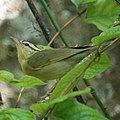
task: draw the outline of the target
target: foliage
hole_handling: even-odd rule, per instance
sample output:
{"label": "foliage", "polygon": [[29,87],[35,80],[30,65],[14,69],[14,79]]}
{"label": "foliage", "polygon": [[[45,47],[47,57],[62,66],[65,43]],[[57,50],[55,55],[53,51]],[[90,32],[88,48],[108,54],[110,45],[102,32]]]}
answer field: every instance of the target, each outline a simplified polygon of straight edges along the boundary
{"label": "foliage", "polygon": [[[101,53],[99,57],[99,51],[97,52],[93,52],[81,61],[79,64],[60,79],[50,98],[51,99],[47,102],[43,103],[32,104],[30,108],[33,112],[36,112],[44,117],[49,117],[49,115],[53,116],[58,120],[90,120],[106,120],[108,119],[104,117],[93,109],[87,106],[77,102],[73,99],[71,98],[80,95],[87,94],[91,92],[91,88],[90,87],[76,92],[71,92],[71,91],[77,84],[81,82],[83,78],[88,79],[92,78],[96,76],[104,71],[112,64],[105,53]],[[99,29],[103,31],[100,35],[93,37],[91,41],[99,47],[106,43],[106,42],[111,40],[120,36],[120,26],[112,27],[110,28],[111,24],[117,19],[118,15],[120,12],[120,8],[115,1],[116,0],[71,0],[78,10],[79,7],[84,4],[88,4],[87,10],[85,14],[82,19],[87,23],[91,23],[97,26],[98,28]],[[13,74],[7,71],[1,70],[0,73],[0,80],[1,80],[10,84],[17,87],[23,87],[27,88],[28,87],[45,85],[45,83],[37,78],[36,78],[32,76],[25,75],[24,77],[19,80],[15,79]],[[34,115],[26,110],[15,108],[6,108],[0,111],[0,120],[29,120],[35,120],[35,119]],[[51,49],[50,47],[38,46],[41,50],[47,49]],[[52,110],[52,112],[48,111]],[[104,13],[103,11],[104,8]]]}
{"label": "foliage", "polygon": [[117,19],[120,12],[120,7],[116,2],[115,0],[97,0],[97,1],[90,4],[89,5],[88,9],[87,10],[85,21],[89,23],[91,23],[95,25],[101,30],[103,31],[109,28],[112,23]]}
{"label": "foliage", "polygon": [[97,0],[71,0],[76,7],[78,8],[81,4],[85,4],[90,3],[95,1]]}
{"label": "foliage", "polygon": [[56,105],[54,111],[53,110],[53,114],[58,120],[62,119],[60,120],[109,120],[98,113],[98,112],[82,104],[72,100],[67,99],[69,100],[66,100],[62,102],[61,103]]}
{"label": "foliage", "polygon": [[34,104],[29,108],[32,110],[38,113],[43,116],[45,115],[47,111],[55,105],[55,104],[60,103],[68,99],[68,98],[77,96],[85,94],[90,93],[91,89],[92,88],[87,88],[84,90],[82,90],[70,93],[66,95],[57,97],[53,100],[52,100],[49,102],[43,103],[39,104],[41,103],[35,104]]}
{"label": "foliage", "polygon": [[49,46],[38,45],[37,47],[41,50],[49,49],[53,49]]}
{"label": "foliage", "polygon": [[26,110],[25,110],[18,108],[6,108],[0,111],[0,120],[36,120],[34,115],[30,112],[29,112]]}
{"label": "foliage", "polygon": [[0,80],[4,81],[14,86],[21,87],[26,87],[24,88],[35,86],[40,86],[45,85],[45,83],[39,79],[35,77],[26,75],[24,76],[19,80],[17,80],[15,79],[13,74],[7,71],[1,70],[0,73]]}
{"label": "foliage", "polygon": [[[98,59],[97,58],[94,62],[86,71],[83,78],[86,79],[90,79],[94,77],[95,76],[96,76],[104,71],[110,66],[111,66],[111,63],[107,55],[105,54],[103,54],[99,56]],[[82,68],[82,65],[81,66]]]}
{"label": "foliage", "polygon": [[116,26],[116,27],[109,28],[109,29],[104,31],[98,36],[92,38],[92,42],[97,45],[99,46],[105,42],[110,41],[110,40],[120,36],[120,26]]}

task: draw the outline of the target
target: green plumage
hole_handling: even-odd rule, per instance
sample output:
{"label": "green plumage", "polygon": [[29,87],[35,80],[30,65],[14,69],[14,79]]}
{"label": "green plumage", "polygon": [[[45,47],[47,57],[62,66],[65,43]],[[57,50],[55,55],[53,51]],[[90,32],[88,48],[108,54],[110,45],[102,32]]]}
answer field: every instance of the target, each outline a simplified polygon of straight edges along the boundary
{"label": "green plumage", "polygon": [[[55,48],[57,49],[51,49],[40,51],[36,53],[32,56],[29,58],[28,63],[31,67],[35,68],[39,68],[37,67],[41,68],[48,65],[58,62],[63,61],[61,60],[66,60],[71,57],[75,57],[77,55],[83,52],[87,51],[89,50],[84,49],[80,50],[82,49],[76,49],[62,48],[63,49],[59,48]],[[79,58],[80,54],[78,57],[78,60]]]}
{"label": "green plumage", "polygon": [[29,66],[35,70],[32,72],[28,70],[26,70],[26,73],[33,75],[40,78],[40,79],[45,80],[57,79],[61,77],[69,71],[78,63],[86,56],[87,56],[89,49],[90,48],[86,49],[78,49],[62,48],[58,48],[54,49],[51,49],[40,51],[36,53],[29,58],[27,63],[28,65]]}

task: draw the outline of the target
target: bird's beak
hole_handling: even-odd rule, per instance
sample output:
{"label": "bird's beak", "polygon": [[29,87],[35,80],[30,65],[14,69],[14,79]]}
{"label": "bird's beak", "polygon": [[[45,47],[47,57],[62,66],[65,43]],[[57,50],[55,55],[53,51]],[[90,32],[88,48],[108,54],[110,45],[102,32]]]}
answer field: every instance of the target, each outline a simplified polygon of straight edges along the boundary
{"label": "bird's beak", "polygon": [[12,36],[10,38],[17,44],[15,45],[20,45],[21,43],[19,40]]}

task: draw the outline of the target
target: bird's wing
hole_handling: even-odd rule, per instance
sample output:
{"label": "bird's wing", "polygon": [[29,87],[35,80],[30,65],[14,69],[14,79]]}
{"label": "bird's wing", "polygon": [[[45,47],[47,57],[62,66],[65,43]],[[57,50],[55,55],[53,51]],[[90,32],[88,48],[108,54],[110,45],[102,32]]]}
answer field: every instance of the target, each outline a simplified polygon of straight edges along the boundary
{"label": "bird's wing", "polygon": [[49,49],[41,51],[40,51],[36,53],[32,56],[29,58],[28,63],[31,67],[36,68],[40,67],[38,68],[40,68],[51,64],[62,60],[66,59],[75,55],[81,53],[85,51],[87,51],[90,49],[77,49],[61,48],[56,48],[54,49]]}

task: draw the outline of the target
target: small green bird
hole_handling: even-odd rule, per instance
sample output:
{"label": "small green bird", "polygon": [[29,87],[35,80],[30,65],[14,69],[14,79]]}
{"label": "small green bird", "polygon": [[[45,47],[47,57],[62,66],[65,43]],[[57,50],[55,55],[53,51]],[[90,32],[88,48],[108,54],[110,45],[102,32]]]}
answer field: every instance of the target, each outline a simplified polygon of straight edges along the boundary
{"label": "small green bird", "polygon": [[12,38],[16,44],[18,54],[18,58],[19,62],[21,65],[23,72],[24,72],[29,75],[31,75],[37,77],[42,80],[49,80],[58,79],[65,75],[65,74],[73,68],[74,68],[77,63],[78,63],[92,51],[95,50],[95,47],[84,47],[80,49],[68,48],[51,48],[42,50],[37,48],[36,46],[31,43],[30,43],[26,41],[21,41],[17,40],[12,37]]}

